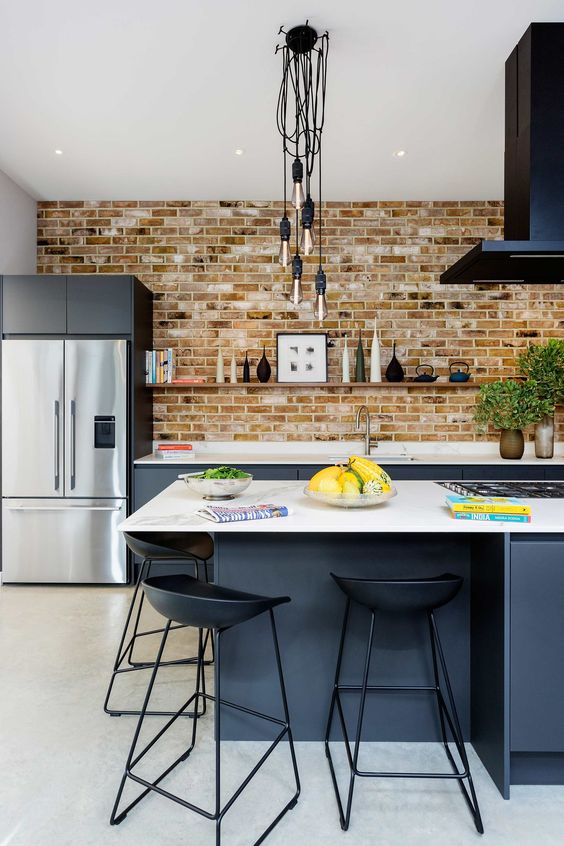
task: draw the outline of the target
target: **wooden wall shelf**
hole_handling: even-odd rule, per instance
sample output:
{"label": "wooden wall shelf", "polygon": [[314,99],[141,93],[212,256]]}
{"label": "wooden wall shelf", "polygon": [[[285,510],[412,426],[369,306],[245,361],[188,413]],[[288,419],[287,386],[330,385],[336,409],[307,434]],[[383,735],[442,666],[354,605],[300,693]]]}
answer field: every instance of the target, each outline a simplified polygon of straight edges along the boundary
{"label": "wooden wall shelf", "polygon": [[228,382],[222,383],[209,382],[203,383],[163,383],[147,384],[147,388],[168,390],[173,389],[207,389],[211,388],[223,390],[236,389],[252,389],[271,390],[275,388],[333,388],[349,390],[359,388],[376,390],[405,388],[418,390],[441,389],[453,390],[473,388],[477,388],[485,382],[471,379],[467,382],[461,382],[455,383],[447,381],[427,382],[420,382],[406,381],[398,383],[380,382],[382,383],[360,382],[343,383],[339,382],[301,382],[285,383],[271,382],[265,383],[255,382],[245,383],[241,382],[233,383]]}

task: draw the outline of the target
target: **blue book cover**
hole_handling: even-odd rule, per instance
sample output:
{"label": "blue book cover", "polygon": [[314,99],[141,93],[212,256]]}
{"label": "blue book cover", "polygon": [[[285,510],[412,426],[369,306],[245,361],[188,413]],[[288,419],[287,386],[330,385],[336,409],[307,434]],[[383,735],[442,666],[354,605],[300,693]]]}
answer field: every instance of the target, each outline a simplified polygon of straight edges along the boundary
{"label": "blue book cover", "polygon": [[492,521],[523,523],[527,523],[531,521],[530,515],[524,514],[498,513],[489,513],[479,512],[475,513],[467,512],[452,512],[452,516],[457,520]]}

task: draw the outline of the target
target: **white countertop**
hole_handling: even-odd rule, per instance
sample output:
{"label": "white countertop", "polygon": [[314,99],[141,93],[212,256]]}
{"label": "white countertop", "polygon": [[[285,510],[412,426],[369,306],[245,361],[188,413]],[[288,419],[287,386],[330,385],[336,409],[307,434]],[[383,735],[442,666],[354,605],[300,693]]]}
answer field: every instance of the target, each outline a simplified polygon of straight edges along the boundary
{"label": "white countertop", "polygon": [[[321,465],[346,461],[347,456],[364,453],[363,443],[359,441],[304,442],[296,441],[289,442],[241,441],[227,442],[193,441],[195,460],[187,461],[177,461],[165,460],[152,453],[136,460],[136,465],[154,465],[189,466],[193,463],[200,464],[286,465]],[[530,465],[549,466],[553,464],[564,465],[564,454],[557,454],[550,460],[534,458],[534,444],[528,442],[523,458],[518,461],[501,459],[498,444],[493,442],[395,442],[385,441],[372,451],[371,459],[385,465],[420,463],[428,464],[483,465],[498,465],[511,466]],[[405,455],[412,457],[414,461],[406,461]]]}
{"label": "white countertop", "polygon": [[183,481],[176,481],[125,520],[119,527],[121,531],[206,531],[216,533],[267,533],[271,532],[294,533],[485,533],[564,533],[564,501],[560,499],[542,499],[522,500],[532,506],[532,523],[477,522],[453,519],[444,503],[447,491],[436,483],[424,481],[400,481],[396,483],[398,496],[378,506],[364,509],[342,509],[329,506],[306,497],[303,492],[304,482],[290,481],[277,482],[253,481],[245,494],[225,504],[235,505],[269,503],[287,506],[292,512],[289,517],[224,524],[218,524],[200,517],[194,512],[207,503],[192,492]]}

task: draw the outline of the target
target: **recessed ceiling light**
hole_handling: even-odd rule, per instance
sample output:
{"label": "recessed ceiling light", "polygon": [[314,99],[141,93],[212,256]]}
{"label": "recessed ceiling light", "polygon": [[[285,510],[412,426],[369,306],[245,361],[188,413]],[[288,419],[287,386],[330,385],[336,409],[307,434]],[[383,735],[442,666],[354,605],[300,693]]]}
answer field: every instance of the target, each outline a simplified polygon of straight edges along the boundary
{"label": "recessed ceiling light", "polygon": [[54,151],[56,155],[62,155],[63,153],[64,152],[60,149],[55,149],[55,151]]}
{"label": "recessed ceiling light", "polygon": [[401,158],[405,157],[407,151],[402,149],[398,150],[397,150],[393,152],[394,157]]}
{"label": "recessed ceiling light", "polygon": [[236,148],[235,151],[234,150],[236,156],[243,156],[245,152],[246,151],[242,148]]}

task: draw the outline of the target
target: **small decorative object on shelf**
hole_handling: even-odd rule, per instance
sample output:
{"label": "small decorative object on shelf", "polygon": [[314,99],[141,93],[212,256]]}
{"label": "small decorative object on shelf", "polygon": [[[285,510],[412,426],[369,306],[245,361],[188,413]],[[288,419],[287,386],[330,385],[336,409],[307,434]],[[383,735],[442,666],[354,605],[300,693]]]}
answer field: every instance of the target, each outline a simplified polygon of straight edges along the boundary
{"label": "small decorative object on shelf", "polygon": [[435,382],[438,378],[438,376],[434,374],[434,368],[431,364],[421,363],[416,368],[416,376],[413,381],[421,383],[421,382],[430,383]]}
{"label": "small decorative object on shelf", "polygon": [[224,365],[223,356],[221,348],[220,347],[217,354],[216,369],[216,383],[225,383]]}
{"label": "small decorative object on shelf", "polygon": [[328,381],[327,355],[327,333],[278,333],[276,341],[277,367],[277,383],[320,383]]}
{"label": "small decorative object on shelf", "polygon": [[374,329],[371,347],[370,362],[370,383],[379,383],[382,381],[381,366],[380,345],[378,332],[376,326],[376,318],[374,324]]}
{"label": "small decorative object on shelf", "polygon": [[386,369],[385,375],[388,382],[398,383],[404,381],[404,370],[396,356],[396,343],[394,340],[393,347],[392,357]]}
{"label": "small decorative object on shelf", "polygon": [[347,340],[347,336],[345,332],[344,339],[344,344],[342,354],[342,383],[350,383],[350,359]]}
{"label": "small decorative object on shelf", "polygon": [[230,366],[230,383],[237,383],[238,379],[237,378],[237,367],[235,355],[232,355]]}
{"label": "small decorative object on shelf", "polygon": [[467,382],[470,378],[469,366],[467,362],[460,360],[455,360],[449,366],[450,373],[449,378],[449,382]]}
{"label": "small decorative object on shelf", "polygon": [[362,337],[361,330],[359,327],[359,337],[356,351],[355,370],[355,382],[366,382],[365,363],[364,352],[362,344]]}
{"label": "small decorative object on shelf", "polygon": [[258,381],[262,383],[266,383],[269,381],[271,374],[271,367],[266,356],[265,348],[263,345],[263,354],[257,366],[257,375]]}
{"label": "small decorative object on shelf", "polygon": [[248,354],[246,351],[245,356],[245,360],[243,366],[243,383],[250,383],[250,367],[248,359]]}

